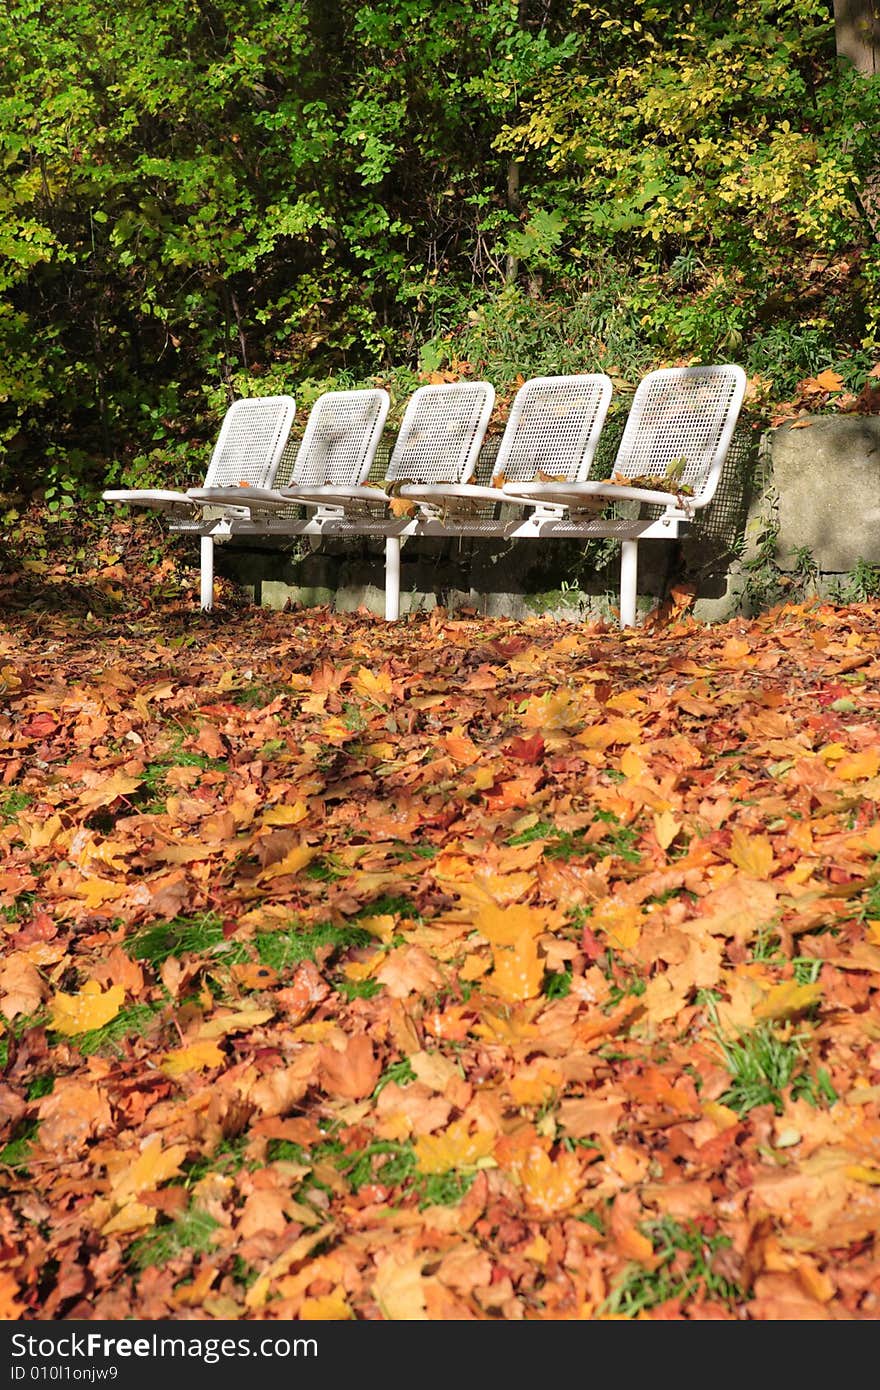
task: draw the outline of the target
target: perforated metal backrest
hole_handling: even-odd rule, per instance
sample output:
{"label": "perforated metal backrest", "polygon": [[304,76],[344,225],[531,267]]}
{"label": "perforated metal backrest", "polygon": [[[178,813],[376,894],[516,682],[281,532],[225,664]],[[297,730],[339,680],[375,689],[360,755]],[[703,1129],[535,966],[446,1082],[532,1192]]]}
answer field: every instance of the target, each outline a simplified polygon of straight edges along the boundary
{"label": "perforated metal backrest", "polygon": [[685,463],[680,478],[693,489],[693,505],[704,506],[714,495],[746,389],[746,373],[734,363],[683,368],[666,368],[651,372],[641,381],[634,396],[614,466],[616,472],[631,478],[665,476],[670,465],[683,458]]}
{"label": "perforated metal backrest", "polygon": [[566,481],[582,481],[587,479],[613,390],[610,376],[599,374],[536,377],[525,382],[514,399],[493,469],[493,477],[503,474],[506,481],[528,481],[534,479],[539,469],[553,477],[564,477]]}
{"label": "perforated metal backrest", "polygon": [[380,440],[390,404],[389,393],[381,388],[327,392],[318,397],[313,406],[294,463],[291,482],[312,487],[327,484],[341,486],[361,484],[367,477]]}
{"label": "perforated metal backrest", "polygon": [[236,486],[242,481],[254,486],[271,486],[295,416],[295,402],[292,396],[282,395],[238,400],[231,405],[224,418],[205,478],[205,486]]}
{"label": "perforated metal backrest", "polygon": [[388,466],[387,477],[392,480],[407,479],[419,483],[466,482],[473,474],[494,404],[495,394],[493,386],[486,381],[420,386],[408,402]]}

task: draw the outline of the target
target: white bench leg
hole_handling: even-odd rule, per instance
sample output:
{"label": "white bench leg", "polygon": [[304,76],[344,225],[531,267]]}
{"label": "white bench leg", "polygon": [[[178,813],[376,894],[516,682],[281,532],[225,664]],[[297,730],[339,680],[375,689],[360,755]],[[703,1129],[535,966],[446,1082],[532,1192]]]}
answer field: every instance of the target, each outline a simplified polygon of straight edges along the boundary
{"label": "white bench leg", "polygon": [[388,536],[386,540],[385,568],[386,572],[385,607],[385,619],[390,622],[398,620],[400,612],[400,558],[401,542],[399,537]]}
{"label": "white bench leg", "polygon": [[209,610],[213,609],[214,589],[214,541],[212,536],[201,536],[200,592],[200,606],[202,610]]}
{"label": "white bench leg", "polygon": [[620,588],[620,627],[634,626],[636,621],[638,542],[630,539],[622,541]]}

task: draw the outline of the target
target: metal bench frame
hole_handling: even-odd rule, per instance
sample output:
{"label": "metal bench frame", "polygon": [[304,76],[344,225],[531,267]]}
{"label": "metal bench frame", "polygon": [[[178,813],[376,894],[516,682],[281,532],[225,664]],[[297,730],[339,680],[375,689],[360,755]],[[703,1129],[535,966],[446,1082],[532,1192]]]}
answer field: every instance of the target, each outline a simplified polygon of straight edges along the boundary
{"label": "metal bench frame", "polygon": [[[320,487],[312,492],[308,517],[291,515],[296,488],[277,490],[274,511],[256,511],[247,516],[230,513],[201,521],[201,607],[210,608],[213,602],[213,545],[243,536],[281,536],[341,539],[367,537],[385,541],[385,618],[392,622],[400,617],[400,546],[408,537],[446,537],[497,540],[586,540],[609,537],[621,540],[620,627],[636,624],[639,543],[646,540],[676,541],[688,532],[698,511],[714,497],[744,396],[747,379],[741,366],[722,365],[661,369],[644,377],[637,387],[614,463],[614,475],[622,483],[592,482],[586,477],[604,419],[610,387],[600,390],[592,427],[580,437],[585,449],[572,468],[571,457],[555,472],[551,447],[539,467],[552,478],[534,483],[521,476],[492,489],[467,482],[485,435],[494,393],[488,383],[464,383],[485,392],[481,410],[474,417],[466,448],[457,455],[458,474],[438,460],[430,445],[420,460],[415,420],[427,429],[433,419],[444,419],[437,387],[419,388],[410,401],[392,454],[387,481],[398,482],[398,495],[418,508],[415,515],[393,516],[381,491],[358,488],[346,506],[331,494],[316,502]],[[495,464],[495,476],[502,474],[516,451],[517,413],[513,408]],[[677,493],[639,485],[640,478],[662,478],[673,468],[681,486]],[[640,503],[638,517],[609,516],[606,511],[614,502]],[[564,382],[566,378],[536,378],[524,385],[523,407],[539,383]],[[460,404],[452,413],[460,423]]]}

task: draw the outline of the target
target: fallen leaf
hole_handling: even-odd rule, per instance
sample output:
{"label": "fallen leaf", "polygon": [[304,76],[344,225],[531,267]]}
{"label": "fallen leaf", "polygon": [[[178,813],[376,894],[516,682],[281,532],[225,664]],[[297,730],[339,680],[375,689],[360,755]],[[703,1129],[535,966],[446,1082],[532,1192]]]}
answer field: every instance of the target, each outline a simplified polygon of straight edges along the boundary
{"label": "fallen leaf", "polygon": [[374,1090],[382,1069],[370,1039],[362,1034],[349,1037],[343,1050],[336,1050],[333,1046],[323,1045],[320,1054],[320,1078],[323,1089],[332,1095],[356,1100],[368,1095]]}
{"label": "fallen leaf", "polygon": [[120,985],[113,985],[103,992],[96,980],[89,980],[75,996],[57,992],[50,1000],[50,1026],[56,1031],[66,1036],[73,1036],[101,1028],[116,1017],[124,1003],[125,991]]}

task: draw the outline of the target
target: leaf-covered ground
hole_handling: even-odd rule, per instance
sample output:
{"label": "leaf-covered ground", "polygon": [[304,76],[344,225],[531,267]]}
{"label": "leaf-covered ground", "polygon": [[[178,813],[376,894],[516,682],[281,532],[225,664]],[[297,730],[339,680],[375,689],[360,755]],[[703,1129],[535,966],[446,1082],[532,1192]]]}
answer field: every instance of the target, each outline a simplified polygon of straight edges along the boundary
{"label": "leaf-covered ground", "polygon": [[430,615],[391,625],[365,615],[254,611],[228,595],[214,616],[199,615],[167,559],[149,571],[104,545],[91,568],[36,562],[2,577],[0,641],[0,1120],[0,1316],[7,1319],[873,1319],[880,1315],[880,724],[880,606],[786,606],[752,622],[703,627],[682,616],[626,634],[604,626]]}

